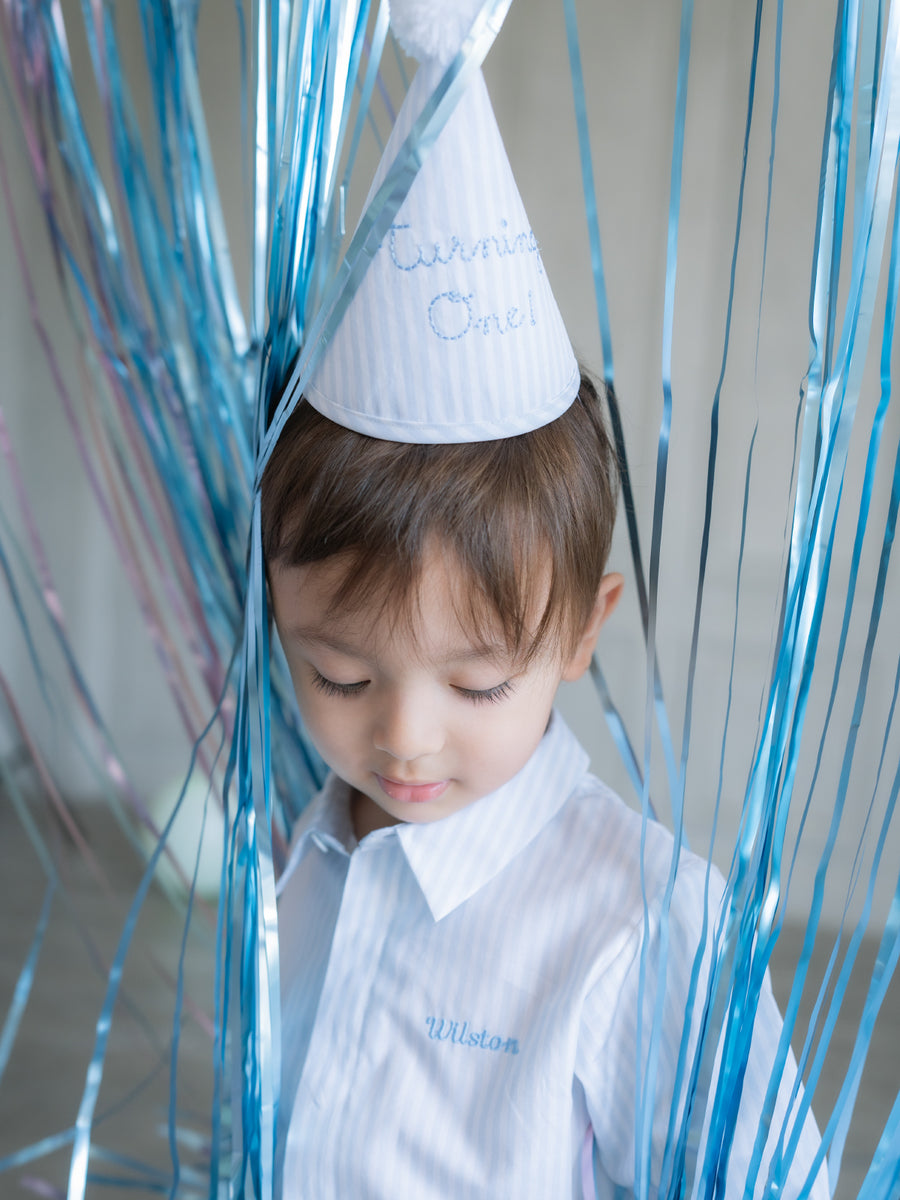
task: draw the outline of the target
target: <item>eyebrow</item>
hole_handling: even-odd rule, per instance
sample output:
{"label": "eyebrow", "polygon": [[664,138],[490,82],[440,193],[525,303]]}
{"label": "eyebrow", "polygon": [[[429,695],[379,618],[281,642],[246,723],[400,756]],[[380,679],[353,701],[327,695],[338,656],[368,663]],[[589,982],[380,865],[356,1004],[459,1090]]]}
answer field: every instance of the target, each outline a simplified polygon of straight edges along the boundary
{"label": "eyebrow", "polygon": [[[287,636],[310,645],[322,647],[353,658],[365,659],[366,655],[358,647],[344,641],[339,638],[312,627],[300,626],[291,626],[285,631]],[[454,665],[464,665],[472,662],[491,661],[498,661],[509,655],[509,649],[501,643],[485,643],[481,645],[467,646],[452,650],[437,660],[441,666]]]}
{"label": "eyebrow", "polygon": [[285,632],[288,637],[313,645],[328,648],[351,657],[361,657],[358,648],[311,627],[299,626],[289,626]]}
{"label": "eyebrow", "polygon": [[480,646],[472,646],[460,649],[442,657],[440,661],[442,665],[462,665],[470,662],[491,661],[496,661],[508,655],[508,650],[505,646],[499,644],[484,644]]}

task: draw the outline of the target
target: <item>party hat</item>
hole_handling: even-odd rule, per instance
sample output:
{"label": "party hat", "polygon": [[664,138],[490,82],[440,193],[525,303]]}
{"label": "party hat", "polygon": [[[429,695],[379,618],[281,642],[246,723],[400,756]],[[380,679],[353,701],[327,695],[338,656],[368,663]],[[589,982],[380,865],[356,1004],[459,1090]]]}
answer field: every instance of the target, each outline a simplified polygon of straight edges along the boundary
{"label": "party hat", "polygon": [[[579,387],[579,370],[545,272],[537,242],[519,195],[481,73],[476,71],[430,151],[321,360],[305,396],[325,417],[363,434],[400,442],[441,443],[488,440],[521,434],[552,421],[569,407]],[[429,5],[393,6],[391,19],[405,46],[423,57],[383,155],[369,197],[375,193],[467,31],[471,0],[460,5],[439,4],[441,20],[420,19]],[[425,37],[402,27],[411,7]],[[448,14],[464,28],[447,32]]]}

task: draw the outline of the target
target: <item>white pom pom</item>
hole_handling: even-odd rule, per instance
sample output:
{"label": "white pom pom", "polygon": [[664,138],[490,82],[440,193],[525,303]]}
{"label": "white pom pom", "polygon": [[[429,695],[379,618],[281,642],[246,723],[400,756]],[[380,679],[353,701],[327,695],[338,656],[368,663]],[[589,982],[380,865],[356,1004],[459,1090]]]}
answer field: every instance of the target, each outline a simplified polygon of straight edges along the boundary
{"label": "white pom pom", "polygon": [[406,53],[421,61],[429,59],[446,65],[456,56],[484,0],[390,0],[390,21],[394,35]]}

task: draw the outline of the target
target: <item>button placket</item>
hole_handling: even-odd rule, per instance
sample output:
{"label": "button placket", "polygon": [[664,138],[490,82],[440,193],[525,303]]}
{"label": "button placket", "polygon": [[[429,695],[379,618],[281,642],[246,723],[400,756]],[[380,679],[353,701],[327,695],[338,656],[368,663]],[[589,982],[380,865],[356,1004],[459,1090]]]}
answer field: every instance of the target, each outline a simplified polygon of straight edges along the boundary
{"label": "button placket", "polygon": [[363,1028],[371,992],[397,902],[402,853],[395,837],[362,845],[351,855],[329,961],[309,1050],[300,1085],[326,1119],[333,1120],[338,1107],[343,1105],[352,1083],[355,1063],[363,1042]]}

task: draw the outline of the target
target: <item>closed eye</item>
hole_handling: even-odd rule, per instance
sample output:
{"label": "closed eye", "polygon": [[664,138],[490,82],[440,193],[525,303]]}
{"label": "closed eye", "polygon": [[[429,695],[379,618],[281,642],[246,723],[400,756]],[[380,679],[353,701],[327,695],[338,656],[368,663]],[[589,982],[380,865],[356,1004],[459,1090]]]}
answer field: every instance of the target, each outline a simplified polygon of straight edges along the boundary
{"label": "closed eye", "polygon": [[327,678],[313,668],[312,682],[316,687],[327,695],[348,697],[358,694],[368,686],[369,680],[364,680],[348,684],[338,683]]}
{"label": "closed eye", "polygon": [[505,681],[493,687],[481,690],[465,688],[458,685],[455,689],[459,694],[476,703],[486,702],[491,703],[496,703],[505,698],[514,690],[511,681]]}

